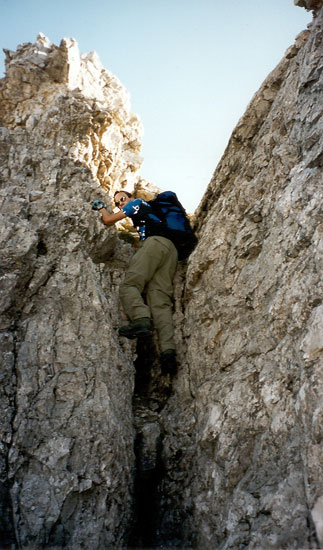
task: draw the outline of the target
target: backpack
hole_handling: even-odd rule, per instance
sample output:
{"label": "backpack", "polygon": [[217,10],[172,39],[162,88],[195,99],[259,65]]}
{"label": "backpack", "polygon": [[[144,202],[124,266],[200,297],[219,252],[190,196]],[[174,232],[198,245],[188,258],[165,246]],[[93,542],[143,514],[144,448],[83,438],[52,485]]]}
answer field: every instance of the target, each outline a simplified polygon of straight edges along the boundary
{"label": "backpack", "polygon": [[156,198],[148,202],[152,209],[154,215],[158,217],[163,223],[162,231],[154,224],[149,224],[149,220],[147,220],[147,231],[148,235],[158,234],[164,236],[173,242],[178,252],[178,260],[184,260],[189,256],[197,244],[197,238],[191,226],[185,210],[179,201],[176,194],[171,191],[166,191],[157,195]]}

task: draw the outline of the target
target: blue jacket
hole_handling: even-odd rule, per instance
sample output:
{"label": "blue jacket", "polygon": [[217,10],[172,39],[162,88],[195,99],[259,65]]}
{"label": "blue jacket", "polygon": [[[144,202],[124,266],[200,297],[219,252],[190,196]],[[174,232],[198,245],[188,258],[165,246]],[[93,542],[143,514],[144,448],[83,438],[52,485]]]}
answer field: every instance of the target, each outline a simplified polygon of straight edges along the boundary
{"label": "blue jacket", "polygon": [[158,217],[153,214],[151,206],[145,201],[143,199],[137,198],[127,203],[122,209],[126,216],[131,218],[139,234],[141,240],[145,240],[149,235],[147,228],[147,223],[151,227],[152,223],[156,228],[157,234],[159,233],[158,229],[162,230],[163,223]]}

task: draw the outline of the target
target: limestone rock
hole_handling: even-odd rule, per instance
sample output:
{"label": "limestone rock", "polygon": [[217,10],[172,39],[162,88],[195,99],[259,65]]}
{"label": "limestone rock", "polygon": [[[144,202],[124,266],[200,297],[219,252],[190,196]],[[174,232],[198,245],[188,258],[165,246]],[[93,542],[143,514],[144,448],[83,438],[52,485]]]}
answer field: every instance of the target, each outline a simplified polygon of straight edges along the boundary
{"label": "limestone rock", "polygon": [[227,148],[195,215],[200,242],[189,260],[185,281],[184,297],[177,300],[178,341],[183,359],[173,396],[164,412],[165,418],[164,460],[167,466],[167,475],[163,482],[163,518],[170,528],[181,532],[184,546],[208,549],[322,548],[321,504],[323,492],[323,388],[322,365],[323,332],[322,285],[322,23],[322,8],[309,30],[300,34],[279,65],[268,77],[254,97],[234,130]]}
{"label": "limestone rock", "polygon": [[315,10],[321,8],[323,4],[323,1],[321,0],[294,0],[294,4],[297,6],[306,8],[308,10]]}
{"label": "limestone rock", "polygon": [[74,39],[64,39],[58,48],[40,34],[35,44],[25,44],[7,55],[7,74],[0,84],[1,281],[0,354],[1,359],[0,416],[1,435],[0,456],[0,537],[7,547],[32,550],[131,547],[269,550],[322,547],[323,456],[322,451],[323,388],[322,367],[322,9],[317,11],[312,25],[299,36],[253,98],[235,130],[194,217],[200,242],[187,263],[180,265],[175,278],[175,315],[179,370],[174,380],[161,375],[154,339],[136,345],[119,339],[116,329],[122,320],[117,291],[133,249],[118,237],[117,228],[105,228],[88,204],[94,198],[101,198],[110,205],[114,191],[124,186],[149,199],[156,189],[139,177],[141,122],[130,110],[129,96],[115,76],[101,66],[96,54],[80,55]]}
{"label": "limestone rock", "polygon": [[103,188],[111,194],[122,179],[136,183],[135,171],[140,165],[141,122],[130,110],[129,96],[117,79],[101,67],[96,55],[80,56],[75,41],[65,39],[59,47],[51,45],[41,34],[35,44],[26,44],[7,54],[7,73],[0,86],[1,110],[0,150],[1,204],[1,315],[0,319],[1,373],[1,470],[2,542],[15,543],[21,548],[82,548],[118,547],[122,545],[132,516],[132,494],[134,458],[133,447],[134,434],[132,408],[133,380],[132,346],[120,344],[116,329],[120,323],[118,287],[131,253],[130,247],[118,239],[116,228],[107,229],[88,205],[93,198],[101,198],[112,205]]}
{"label": "limestone rock", "polygon": [[[133,186],[139,178],[135,174],[142,162],[140,155],[142,132],[141,120],[131,112],[129,94],[116,77],[102,66],[95,52],[80,56],[77,44],[74,39],[64,39],[59,47],[50,44],[47,38],[40,34],[35,44],[25,44],[19,47],[16,53],[6,51],[6,78],[0,82],[0,125],[7,128],[23,128],[31,134],[43,132],[48,150],[57,158],[68,156],[83,163],[88,167],[104,189],[110,191],[122,181],[126,180],[128,185]],[[55,124],[61,124],[60,134],[55,134]],[[52,133],[45,132],[47,123],[52,127]],[[67,119],[65,128],[62,123],[63,118]]]}

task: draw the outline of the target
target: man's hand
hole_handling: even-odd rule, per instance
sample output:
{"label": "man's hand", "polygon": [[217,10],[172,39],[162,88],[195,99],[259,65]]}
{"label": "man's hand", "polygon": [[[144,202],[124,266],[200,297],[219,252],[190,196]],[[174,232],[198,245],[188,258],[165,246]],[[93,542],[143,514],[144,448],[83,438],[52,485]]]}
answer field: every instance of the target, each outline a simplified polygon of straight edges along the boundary
{"label": "man's hand", "polygon": [[100,200],[94,200],[91,202],[91,206],[93,210],[99,210],[103,208],[106,208],[106,205]]}
{"label": "man's hand", "polygon": [[126,217],[126,213],[125,215],[124,212],[120,211],[116,213],[111,213],[107,211],[107,207],[106,206],[102,201],[97,199],[91,202],[91,206],[93,210],[98,210],[96,211],[102,210],[102,212],[100,212],[102,219],[103,223],[108,226],[114,225],[116,222]]}

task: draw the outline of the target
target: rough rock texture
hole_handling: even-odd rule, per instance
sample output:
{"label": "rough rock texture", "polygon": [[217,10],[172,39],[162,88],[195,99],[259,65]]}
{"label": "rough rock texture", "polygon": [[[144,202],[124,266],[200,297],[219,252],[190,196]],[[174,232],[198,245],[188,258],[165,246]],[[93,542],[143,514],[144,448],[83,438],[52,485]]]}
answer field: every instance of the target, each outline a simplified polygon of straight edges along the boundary
{"label": "rough rock texture", "polygon": [[40,34],[36,43],[20,46],[16,53],[7,52],[7,77],[0,82],[1,270],[1,454],[1,543],[16,543],[21,548],[82,548],[120,547],[127,532],[132,511],[133,468],[134,464],[132,398],[134,382],[133,354],[130,345],[121,346],[115,330],[121,320],[117,289],[130,253],[130,246],[120,241],[115,228],[107,229],[88,205],[92,198],[107,198],[100,185],[110,192],[124,179],[135,183],[135,168],[140,166],[141,123],[130,111],[128,94],[115,77],[103,69],[94,54],[80,57],[74,41],[63,40],[60,47],[50,45],[46,38]]}
{"label": "rough rock texture", "polygon": [[[35,44],[26,44],[19,46],[16,53],[6,51],[6,76],[1,85],[1,114],[2,124],[8,128],[21,127],[31,134],[38,132],[40,123],[44,123],[44,110],[46,110],[47,124],[53,118],[59,120],[62,127],[58,134],[54,125],[46,137],[50,141],[45,145],[55,147],[56,158],[67,156],[77,159],[87,165],[98,179],[103,188],[108,190],[117,183],[126,179],[131,179],[131,172],[135,172],[140,166],[142,161],[139,155],[142,132],[142,127],[139,118],[131,113],[129,95],[118,79],[102,66],[95,52],[80,56],[76,42],[72,39],[64,39],[59,47],[50,44],[47,38],[40,34]],[[62,126],[66,117],[66,126]]]}
{"label": "rough rock texture", "polygon": [[58,48],[40,34],[36,43],[20,46],[16,53],[7,52],[7,77],[0,82],[1,313],[0,324],[1,375],[0,398],[1,455],[0,478],[0,541],[12,549],[153,548],[246,549],[253,550],[323,548],[322,327],[322,11],[317,10],[312,28],[302,33],[258,91],[237,126],[195,216],[200,243],[187,264],[179,266],[175,283],[176,307],[175,316],[180,368],[175,380],[161,376],[155,340],[133,344],[118,338],[115,330],[121,320],[117,289],[133,249],[119,238],[116,229],[104,227],[88,205],[93,197],[107,201],[123,181],[146,197],[153,190],[139,178],[141,123],[130,111],[128,95],[118,80],[101,66],[95,54],[80,57],[75,41],[65,39]]}
{"label": "rough rock texture", "polygon": [[163,451],[167,474],[162,483],[162,521],[190,547],[213,549],[323,548],[322,528],[323,476],[323,380],[322,373],[323,321],[322,289],[323,251],[322,230],[322,28],[323,8],[310,29],[300,34],[279,65],[269,76],[254,97],[234,130],[228,146],[196,213],[196,223],[199,233],[199,244],[190,259],[182,292],[179,285],[177,321],[183,361],[175,386],[175,393],[163,413],[166,432]]}
{"label": "rough rock texture", "polygon": [[318,9],[323,5],[323,1],[321,0],[294,0],[294,4],[297,6],[301,7],[305,7],[308,10],[314,10]]}

